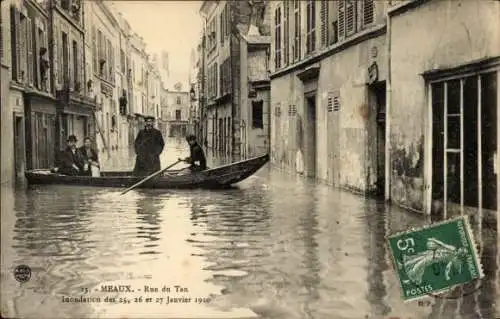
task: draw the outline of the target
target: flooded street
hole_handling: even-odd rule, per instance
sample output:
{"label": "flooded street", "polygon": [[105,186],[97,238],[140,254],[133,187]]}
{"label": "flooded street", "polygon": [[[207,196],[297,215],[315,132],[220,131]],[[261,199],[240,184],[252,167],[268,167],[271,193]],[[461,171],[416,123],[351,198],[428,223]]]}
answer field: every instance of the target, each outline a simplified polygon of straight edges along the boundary
{"label": "flooded street", "polygon": [[[474,289],[463,298],[442,300],[432,299],[430,303],[402,303],[397,277],[390,264],[384,238],[389,233],[431,223],[427,218],[378,202],[279,172],[268,165],[234,189],[213,191],[203,190],[134,190],[121,197],[119,189],[58,186],[35,186],[17,190],[2,188],[2,316],[22,318],[263,318],[271,319],[388,318],[500,318],[500,278],[497,235],[485,228],[482,235],[475,233],[481,249],[485,278],[478,289]],[[135,298],[147,296],[144,285],[158,288],[179,286],[187,289],[184,294],[204,301],[197,303],[134,302]],[[131,293],[115,293],[119,298],[126,296],[131,303],[94,302],[90,303],[63,302],[63,296],[79,297],[88,288],[91,296],[104,298],[111,294],[98,291],[102,285],[129,285],[143,289]],[[168,142],[162,160],[162,167],[171,164],[180,156],[186,156],[186,147],[183,140]],[[13,278],[13,269],[22,263],[32,268],[31,280],[21,284]],[[109,160],[102,156],[105,168],[132,169],[133,157]],[[151,293],[153,300],[160,295]]]}

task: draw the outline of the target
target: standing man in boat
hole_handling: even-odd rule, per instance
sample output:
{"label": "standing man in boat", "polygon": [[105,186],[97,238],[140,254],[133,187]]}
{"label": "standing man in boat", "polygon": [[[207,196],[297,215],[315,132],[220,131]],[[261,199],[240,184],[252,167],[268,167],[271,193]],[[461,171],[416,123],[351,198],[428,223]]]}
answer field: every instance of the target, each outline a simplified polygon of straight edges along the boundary
{"label": "standing man in boat", "polygon": [[136,161],[134,171],[134,175],[139,176],[147,176],[161,169],[160,159],[159,157],[163,150],[165,143],[161,132],[153,127],[154,117],[150,116],[145,117],[145,128],[138,133],[135,142]]}
{"label": "standing man in boat", "polygon": [[178,159],[190,164],[189,171],[194,172],[202,171],[207,169],[206,158],[203,150],[196,140],[196,137],[193,135],[188,135],[186,138],[187,143],[189,144],[190,150],[190,156],[184,159]]}

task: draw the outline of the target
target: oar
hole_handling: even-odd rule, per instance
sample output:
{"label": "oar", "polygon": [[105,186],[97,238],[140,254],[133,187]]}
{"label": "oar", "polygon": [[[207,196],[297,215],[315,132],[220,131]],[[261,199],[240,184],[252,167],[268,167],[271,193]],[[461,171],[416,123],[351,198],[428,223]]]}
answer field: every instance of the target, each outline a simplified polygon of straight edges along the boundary
{"label": "oar", "polygon": [[128,188],[121,193],[121,195],[122,195],[137,187],[138,186],[142,185],[143,183],[164,172],[170,168],[178,164],[182,160],[178,160],[178,161],[169,166],[154,173],[148,176],[137,183]]}

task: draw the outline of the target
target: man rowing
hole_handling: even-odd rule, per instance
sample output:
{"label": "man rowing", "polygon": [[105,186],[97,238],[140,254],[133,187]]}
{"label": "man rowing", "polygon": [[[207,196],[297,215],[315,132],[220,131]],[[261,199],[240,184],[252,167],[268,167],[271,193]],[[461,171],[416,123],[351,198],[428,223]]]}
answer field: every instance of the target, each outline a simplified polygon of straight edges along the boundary
{"label": "man rowing", "polygon": [[161,169],[160,159],[159,157],[162,152],[165,145],[161,132],[153,127],[154,117],[150,116],[145,118],[145,128],[140,131],[137,136],[135,142],[136,163],[134,169],[134,175],[139,176],[148,176]]}
{"label": "man rowing", "polygon": [[207,169],[206,162],[206,158],[203,150],[196,140],[196,137],[193,135],[188,135],[186,138],[187,143],[189,144],[190,150],[190,156],[184,159],[178,159],[185,162],[191,165],[188,168],[190,172],[197,172],[202,171]]}

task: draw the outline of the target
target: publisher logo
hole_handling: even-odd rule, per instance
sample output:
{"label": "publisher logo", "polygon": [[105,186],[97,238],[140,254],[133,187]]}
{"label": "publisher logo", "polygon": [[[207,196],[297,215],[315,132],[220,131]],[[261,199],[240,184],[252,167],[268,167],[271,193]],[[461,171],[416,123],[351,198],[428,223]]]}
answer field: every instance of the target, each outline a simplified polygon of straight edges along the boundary
{"label": "publisher logo", "polygon": [[25,265],[19,265],[15,268],[14,273],[14,277],[17,281],[22,283],[25,282],[29,281],[31,277],[31,269],[29,266]]}

